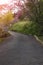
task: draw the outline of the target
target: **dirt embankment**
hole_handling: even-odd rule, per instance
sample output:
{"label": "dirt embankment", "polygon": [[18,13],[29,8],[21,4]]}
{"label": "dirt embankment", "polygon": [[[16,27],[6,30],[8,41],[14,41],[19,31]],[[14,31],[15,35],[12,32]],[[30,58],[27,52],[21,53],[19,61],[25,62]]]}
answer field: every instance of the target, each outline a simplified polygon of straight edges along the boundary
{"label": "dirt embankment", "polygon": [[0,38],[7,37],[10,35],[9,33],[5,31],[0,28]]}

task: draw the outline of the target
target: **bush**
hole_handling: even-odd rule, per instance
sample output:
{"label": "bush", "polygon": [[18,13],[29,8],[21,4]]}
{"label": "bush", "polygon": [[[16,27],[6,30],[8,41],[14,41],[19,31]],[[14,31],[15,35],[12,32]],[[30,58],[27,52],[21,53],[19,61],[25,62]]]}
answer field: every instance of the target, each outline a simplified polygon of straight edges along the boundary
{"label": "bush", "polygon": [[37,23],[32,22],[29,24],[25,24],[24,28],[23,26],[24,33],[35,35],[40,35],[40,28]]}
{"label": "bush", "polygon": [[26,34],[39,35],[40,35],[40,27],[36,22],[28,21],[20,21],[22,22],[15,23],[10,29],[14,31]]}

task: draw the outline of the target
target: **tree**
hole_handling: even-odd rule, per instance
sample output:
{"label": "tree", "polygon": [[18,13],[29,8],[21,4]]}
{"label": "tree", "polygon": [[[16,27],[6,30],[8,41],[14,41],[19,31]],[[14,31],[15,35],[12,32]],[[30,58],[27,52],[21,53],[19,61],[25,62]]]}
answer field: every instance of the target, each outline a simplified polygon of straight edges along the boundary
{"label": "tree", "polygon": [[6,29],[7,30],[6,28],[10,25],[11,21],[14,19],[13,16],[12,12],[10,11],[9,11],[1,17],[0,22],[0,26],[2,29]]}
{"label": "tree", "polygon": [[26,6],[25,10],[26,8],[26,15],[30,20],[35,22],[39,25],[40,29],[40,34],[42,34],[43,32],[43,0],[27,0]]}
{"label": "tree", "polygon": [[8,29],[10,25],[12,22],[11,22],[14,18],[13,19],[13,15],[11,11],[8,11],[7,13],[1,16],[0,17],[0,36],[2,36],[8,33]]}

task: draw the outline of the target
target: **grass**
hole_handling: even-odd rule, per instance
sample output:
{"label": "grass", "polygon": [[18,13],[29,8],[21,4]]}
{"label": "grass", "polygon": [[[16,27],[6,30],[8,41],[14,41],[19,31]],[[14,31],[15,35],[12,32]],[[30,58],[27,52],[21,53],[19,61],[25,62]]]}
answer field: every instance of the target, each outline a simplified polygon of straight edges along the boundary
{"label": "grass", "polygon": [[39,36],[38,38],[43,42],[43,36]]}

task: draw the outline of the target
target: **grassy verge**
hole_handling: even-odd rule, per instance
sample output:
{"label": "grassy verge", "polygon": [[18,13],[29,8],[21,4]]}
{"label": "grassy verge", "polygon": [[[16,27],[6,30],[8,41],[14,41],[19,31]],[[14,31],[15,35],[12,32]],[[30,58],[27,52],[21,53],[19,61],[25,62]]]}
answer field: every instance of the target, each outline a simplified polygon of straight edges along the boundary
{"label": "grassy verge", "polygon": [[39,36],[38,38],[43,42],[43,36]]}

